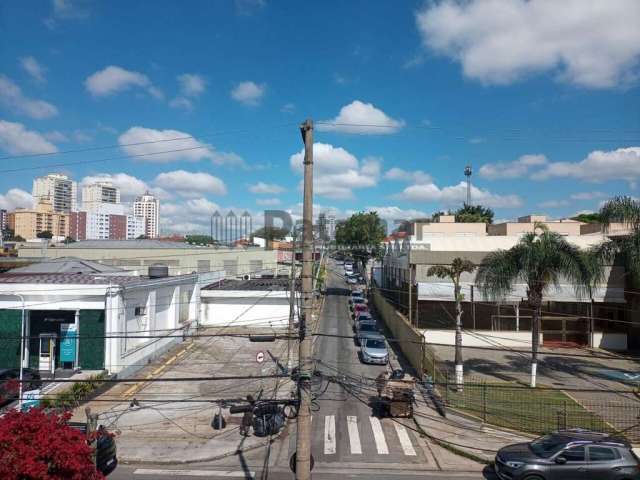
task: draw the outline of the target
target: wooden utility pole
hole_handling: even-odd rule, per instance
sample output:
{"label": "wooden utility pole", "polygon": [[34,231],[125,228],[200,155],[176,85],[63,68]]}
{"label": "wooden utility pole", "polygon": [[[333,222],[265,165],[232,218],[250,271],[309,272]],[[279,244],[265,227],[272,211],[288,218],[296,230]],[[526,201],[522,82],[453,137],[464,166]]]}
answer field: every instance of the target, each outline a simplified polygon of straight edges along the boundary
{"label": "wooden utility pole", "polygon": [[298,390],[299,406],[297,420],[296,455],[296,480],[309,480],[311,476],[311,380],[311,338],[307,334],[307,326],[312,318],[313,294],[313,254],[312,249],[313,237],[313,120],[307,119],[300,128],[304,145],[304,186],[303,209],[303,254],[301,278],[302,282],[302,313],[300,317],[299,340],[299,371]]}
{"label": "wooden utility pole", "polygon": [[287,340],[288,358],[287,363],[288,372],[291,372],[292,368],[292,341],[291,337],[293,336],[296,304],[296,275],[295,271],[296,263],[296,228],[294,224],[292,235],[292,250],[291,265],[290,278],[291,282],[290,289],[290,301],[289,324],[289,337]]}

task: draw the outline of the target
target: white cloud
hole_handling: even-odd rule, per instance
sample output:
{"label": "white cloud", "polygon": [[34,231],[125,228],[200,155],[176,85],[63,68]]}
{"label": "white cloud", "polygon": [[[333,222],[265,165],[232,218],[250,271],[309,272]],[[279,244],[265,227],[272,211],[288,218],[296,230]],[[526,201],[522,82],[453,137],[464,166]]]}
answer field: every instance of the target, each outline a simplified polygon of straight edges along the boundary
{"label": "white cloud", "polygon": [[590,192],[581,192],[570,195],[571,200],[592,200],[597,199],[604,198],[608,196],[605,192],[595,191]]}
{"label": "white cloud", "polygon": [[570,205],[570,202],[567,200],[547,200],[549,201],[545,201],[538,203],[538,206],[542,208],[560,208],[565,207]]}
{"label": "white cloud", "polygon": [[544,155],[538,154],[533,154],[529,155],[523,155],[516,160],[511,162],[495,163],[490,163],[482,165],[479,171],[480,176],[491,180],[502,179],[509,179],[522,177],[528,174],[532,167],[542,166],[548,163],[547,159]]}
{"label": "white cloud", "polygon": [[[395,198],[407,201],[418,202],[435,202],[446,207],[450,206],[461,205],[466,199],[467,186],[465,182],[461,182],[456,185],[446,186],[441,188],[433,183],[412,185],[407,187],[400,193],[393,196]],[[507,195],[499,195],[472,185],[471,190],[472,203],[494,208],[514,208],[522,206],[522,200],[516,195],[511,194]]]}
{"label": "white cloud", "polygon": [[161,203],[160,210],[160,220],[163,231],[180,234],[210,232],[210,218],[212,213],[217,210],[222,210],[219,205],[203,197],[199,197],[176,203],[172,202],[167,202]]}
{"label": "white cloud", "polygon": [[560,177],[575,178],[591,182],[601,182],[611,180],[625,180],[632,183],[640,177],[640,147],[621,148],[611,151],[592,151],[586,158],[579,162],[561,162],[549,163],[544,169],[533,174],[531,178],[535,180],[543,180],[553,177]]}
{"label": "white cloud", "polygon": [[548,71],[555,72],[560,80],[581,86],[593,88],[607,88],[625,84],[636,79],[638,61],[640,54],[640,30],[637,25],[640,18],[640,3],[636,0],[470,0],[462,2],[429,2],[416,15],[416,22],[424,47],[460,62],[465,76],[478,80],[486,84],[509,84],[531,74]]}
{"label": "white cloud", "polygon": [[138,156],[138,160],[160,163],[164,163],[181,160],[190,161],[197,161],[203,159],[210,159],[214,164],[244,165],[243,159],[233,152],[217,152],[212,145],[200,142],[187,133],[175,130],[158,130],[134,126],[118,137],[118,141],[122,149],[127,155]]}
{"label": "white cloud", "polygon": [[46,119],[57,115],[59,110],[52,104],[42,100],[38,100],[27,97],[23,94],[21,88],[14,83],[7,77],[0,74],[0,103],[13,110],[17,113],[35,119]]}
{"label": "white cloud", "polygon": [[470,138],[469,141],[470,144],[475,144],[473,145],[481,144],[485,142],[485,138],[483,137],[476,136]]}
{"label": "white cloud", "polygon": [[46,139],[52,142],[67,142],[68,138],[65,134],[61,132],[56,130],[57,131],[53,131],[45,132],[43,135]]}
{"label": "white cloud", "polygon": [[187,73],[177,76],[181,91],[184,96],[196,97],[202,94],[206,89],[207,82],[203,76],[196,74],[192,74]]}
{"label": "white cloud", "polygon": [[265,0],[235,0],[235,5],[236,13],[241,16],[252,16],[267,5]]}
{"label": "white cloud", "polygon": [[44,23],[48,28],[53,29],[57,26],[58,22],[64,20],[80,19],[87,18],[90,14],[90,9],[89,9],[91,2],[87,0],[52,0],[52,11],[50,16],[43,20]]}
{"label": "white cloud", "polygon": [[275,184],[270,184],[263,182],[259,182],[249,186],[249,192],[257,194],[276,194],[281,193],[285,190],[282,186]]}
{"label": "white cloud", "polygon": [[[376,186],[380,175],[380,159],[372,157],[365,158],[361,162],[353,155],[341,147],[335,147],[329,144],[319,143],[314,143],[314,194],[337,199],[344,199],[353,198],[353,190]],[[302,175],[303,167],[304,149],[290,157],[291,168],[297,173]]]}
{"label": "white cloud", "polygon": [[20,64],[23,69],[35,80],[40,83],[44,83],[46,80],[45,75],[46,69],[32,56],[29,56],[20,58]]}
{"label": "white cloud", "polygon": [[161,99],[163,96],[161,90],[154,86],[146,75],[135,71],[130,71],[118,66],[111,65],[90,75],[84,82],[86,89],[95,97],[104,97],[116,94],[130,89],[136,87],[144,89],[153,97]]}
{"label": "white cloud", "polygon": [[235,100],[246,105],[253,106],[258,105],[265,92],[266,88],[265,84],[257,84],[252,81],[244,81],[234,87],[231,92],[231,97]]}
{"label": "white cloud", "polygon": [[256,200],[256,204],[263,206],[276,206],[281,204],[281,203],[280,199],[276,198],[268,198],[264,199],[258,199]]}
{"label": "white cloud", "polygon": [[154,184],[166,190],[175,192],[180,195],[186,197],[198,197],[204,194],[223,195],[227,193],[226,187],[223,181],[219,178],[204,172],[190,172],[183,170],[178,170],[174,171],[161,173],[154,179]]}
{"label": "white cloud", "polygon": [[193,109],[193,104],[191,100],[182,96],[178,96],[174,98],[169,102],[169,106],[173,108],[181,108],[190,111]]}
{"label": "white cloud", "polygon": [[409,182],[419,184],[428,183],[432,183],[432,177],[421,170],[412,171],[408,171],[397,167],[394,167],[385,172],[384,177],[385,179]]}
{"label": "white cloud", "polygon": [[295,112],[296,109],[295,104],[291,103],[286,103],[281,109],[280,111],[284,113],[291,113]]}
{"label": "white cloud", "polygon": [[366,103],[356,100],[351,103],[342,107],[338,115],[333,120],[327,120],[318,123],[317,128],[321,131],[334,131],[344,133],[378,135],[391,134],[395,133],[404,126],[404,121],[391,118],[387,114],[370,103]]}
{"label": "white cloud", "polygon": [[98,182],[110,182],[120,189],[121,197],[123,201],[131,201],[135,197],[153,189],[144,181],[126,173],[101,173],[93,175],[85,176],[80,182],[80,187]]}
{"label": "white cloud", "polygon": [[34,200],[31,193],[25,191],[18,188],[12,188],[4,195],[0,194],[0,208],[5,209],[8,211],[12,211],[18,208],[31,208],[34,204]]}
{"label": "white cloud", "polygon": [[45,136],[35,131],[27,130],[23,124],[15,122],[0,120],[0,148],[8,153],[12,155],[39,154],[59,151],[57,147],[45,138]]}
{"label": "white cloud", "polygon": [[422,210],[412,209],[404,209],[397,206],[367,206],[364,211],[374,211],[378,213],[378,216],[387,222],[387,231],[391,231],[402,223],[402,221],[408,221],[413,219],[430,217],[431,216]]}

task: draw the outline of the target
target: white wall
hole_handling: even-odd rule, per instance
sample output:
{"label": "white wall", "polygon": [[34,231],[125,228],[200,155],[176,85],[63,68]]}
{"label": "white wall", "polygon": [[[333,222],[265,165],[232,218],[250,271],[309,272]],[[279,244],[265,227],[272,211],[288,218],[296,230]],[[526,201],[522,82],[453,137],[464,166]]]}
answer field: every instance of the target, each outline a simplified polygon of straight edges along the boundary
{"label": "white wall", "polygon": [[214,290],[201,290],[201,318],[200,323],[203,325],[224,326],[228,325],[254,327],[262,326],[271,327],[288,327],[290,309],[288,296],[288,292],[282,291],[236,291]]}
{"label": "white wall", "polygon": [[593,347],[598,348],[615,351],[622,351],[627,350],[627,333],[615,333],[593,332]]}
{"label": "white wall", "polygon": [[[463,346],[476,347],[495,347],[498,342],[501,347],[513,347],[532,348],[531,336],[531,332],[527,331],[518,332],[514,331],[499,331],[499,332],[475,330],[468,330],[463,332],[462,342]],[[435,330],[430,329],[422,331],[427,344],[428,343],[450,345],[455,345],[455,330]],[[540,342],[542,345],[542,334],[540,334]]]}

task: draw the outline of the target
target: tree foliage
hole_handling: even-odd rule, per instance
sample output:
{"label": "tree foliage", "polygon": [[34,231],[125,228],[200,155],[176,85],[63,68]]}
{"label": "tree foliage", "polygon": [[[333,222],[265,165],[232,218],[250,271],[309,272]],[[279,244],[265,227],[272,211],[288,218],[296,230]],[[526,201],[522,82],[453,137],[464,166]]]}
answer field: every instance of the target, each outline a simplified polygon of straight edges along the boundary
{"label": "tree foliage", "polygon": [[582,213],[573,217],[570,218],[573,220],[578,221],[584,223],[602,223],[602,220],[600,214],[596,212],[591,212],[593,213]]}
{"label": "tree foliage", "polygon": [[467,205],[465,202],[464,206],[454,212],[456,222],[467,223],[483,223],[492,224],[493,222],[494,214],[493,209],[479,205]]}
{"label": "tree foliage", "polygon": [[608,231],[612,223],[624,223],[630,230],[630,234],[613,237],[601,244],[598,251],[602,259],[612,263],[617,255],[621,258],[631,278],[631,282],[634,287],[640,286],[640,201],[627,196],[619,196],[611,199],[604,204],[599,213],[605,231]]}
{"label": "tree foliage", "polygon": [[39,231],[36,235],[37,238],[44,239],[51,239],[53,236],[52,232],[47,230],[44,231],[40,232]]}
{"label": "tree foliage", "polygon": [[274,227],[265,227],[267,226],[256,229],[252,235],[254,237],[263,238],[266,240],[281,240],[285,238],[289,234],[288,230],[284,228]]}
{"label": "tree foliage", "polygon": [[194,234],[189,235],[185,235],[184,240],[185,242],[190,244],[207,245],[218,243],[210,235]]}
{"label": "tree foliage", "polygon": [[84,433],[67,425],[71,413],[62,414],[46,413],[38,408],[34,408],[25,413],[11,410],[0,419],[0,478],[7,480],[96,480],[105,478],[97,471],[92,459],[92,448],[88,444]]}
{"label": "tree foliage", "polygon": [[453,283],[456,291],[455,298],[456,301],[461,301],[462,299],[457,297],[459,296],[458,292],[462,273],[472,273],[476,268],[474,264],[469,260],[456,257],[453,260],[450,266],[444,265],[436,265],[429,268],[427,272],[427,276],[435,276],[442,279],[449,278]]}
{"label": "tree foliage", "polygon": [[336,227],[336,244],[351,250],[353,255],[365,259],[369,257],[378,255],[381,249],[381,243],[386,233],[385,224],[375,211],[373,212],[358,212],[347,219],[339,223]]}

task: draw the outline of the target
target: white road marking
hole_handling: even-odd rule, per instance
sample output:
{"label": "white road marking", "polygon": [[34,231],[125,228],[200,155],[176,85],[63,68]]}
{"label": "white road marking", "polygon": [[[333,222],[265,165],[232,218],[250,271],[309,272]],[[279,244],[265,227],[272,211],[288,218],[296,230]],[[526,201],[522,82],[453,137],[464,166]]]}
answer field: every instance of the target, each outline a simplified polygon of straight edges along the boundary
{"label": "white road marking", "polygon": [[184,470],[162,469],[136,469],[133,473],[136,475],[148,475],[159,476],[163,475],[201,477],[213,477],[246,478],[248,474],[249,478],[255,478],[255,472],[233,471],[201,470]]}
{"label": "white road marking", "polygon": [[348,433],[349,437],[351,454],[362,454],[362,450],[360,438],[358,429],[357,420],[357,416],[347,416]]}
{"label": "white road marking", "polygon": [[378,454],[388,454],[389,452],[381,424],[378,418],[374,417],[369,417],[375,441]]}
{"label": "white road marking", "polygon": [[403,426],[397,422],[394,422],[394,426],[401,445],[403,451],[405,455],[410,456],[416,456],[416,452],[412,444],[408,433],[404,426]]}
{"label": "white road marking", "polygon": [[331,415],[332,416],[325,416],[324,444],[324,454],[328,455],[336,453],[336,447],[335,424],[335,416]]}

